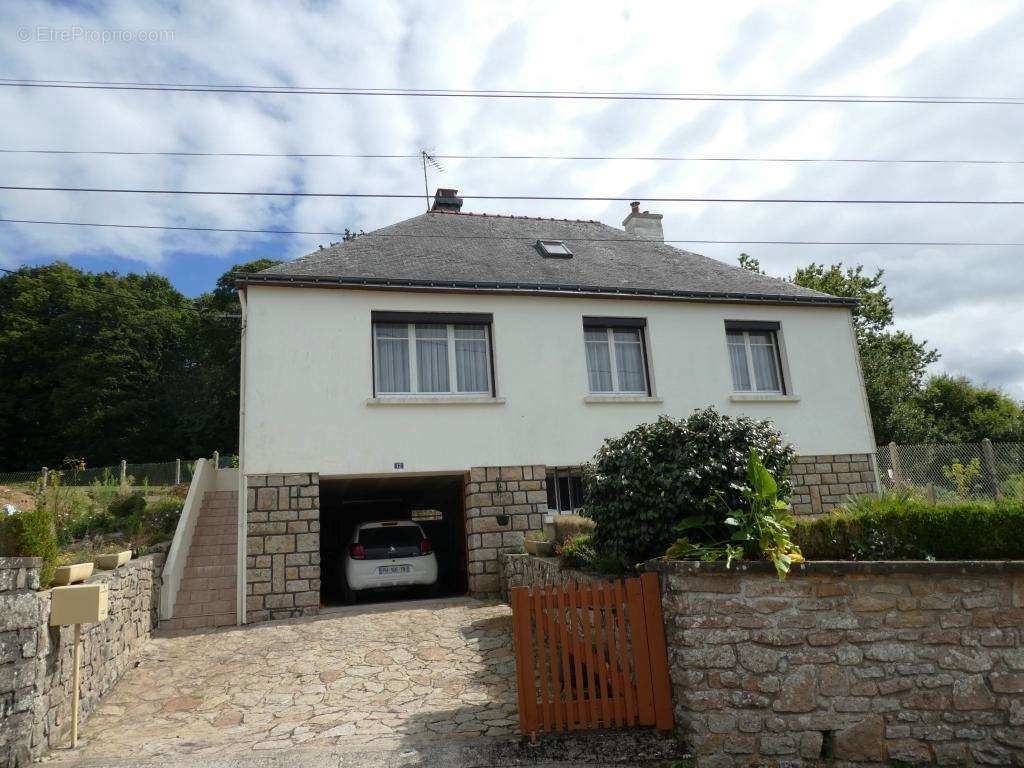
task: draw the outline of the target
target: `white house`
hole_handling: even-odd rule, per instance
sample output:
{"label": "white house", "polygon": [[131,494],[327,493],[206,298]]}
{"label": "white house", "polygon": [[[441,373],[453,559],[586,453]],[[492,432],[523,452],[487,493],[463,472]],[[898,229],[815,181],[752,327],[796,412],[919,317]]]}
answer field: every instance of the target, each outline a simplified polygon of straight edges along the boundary
{"label": "white house", "polygon": [[449,590],[488,594],[496,589],[497,552],[520,544],[525,530],[539,528],[548,509],[570,510],[580,501],[576,471],[606,439],[663,413],[679,417],[711,404],[722,412],[772,419],[797,449],[795,511],[824,511],[849,494],[875,489],[874,444],[851,320],[851,302],[664,245],[660,216],[633,207],[620,230],[598,222],[464,213],[454,190],[438,190],[432,211],[238,280],[244,309],[241,456],[246,522],[247,620],[313,613],[338,585],[335,565],[352,522],[376,516],[410,515],[431,529]]}

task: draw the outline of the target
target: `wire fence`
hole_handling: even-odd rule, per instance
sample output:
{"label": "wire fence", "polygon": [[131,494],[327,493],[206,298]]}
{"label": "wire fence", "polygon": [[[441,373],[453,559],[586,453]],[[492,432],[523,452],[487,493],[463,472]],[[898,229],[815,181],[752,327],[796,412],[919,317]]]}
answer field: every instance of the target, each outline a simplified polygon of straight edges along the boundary
{"label": "wire fence", "polygon": [[[0,486],[25,489],[31,489],[50,484],[58,472],[60,484],[71,486],[111,485],[146,486],[170,486],[191,481],[195,464],[193,460],[179,460],[163,462],[123,463],[113,466],[78,468],[42,468],[32,471],[0,471]],[[237,455],[220,455],[215,453],[219,468],[237,467]]]}
{"label": "wire fence", "polygon": [[994,499],[1009,499],[1024,500],[1024,443],[994,443],[985,439],[979,443],[897,445],[892,443],[878,447],[877,456],[879,473],[884,490],[914,492],[936,503],[962,501],[990,501]]}

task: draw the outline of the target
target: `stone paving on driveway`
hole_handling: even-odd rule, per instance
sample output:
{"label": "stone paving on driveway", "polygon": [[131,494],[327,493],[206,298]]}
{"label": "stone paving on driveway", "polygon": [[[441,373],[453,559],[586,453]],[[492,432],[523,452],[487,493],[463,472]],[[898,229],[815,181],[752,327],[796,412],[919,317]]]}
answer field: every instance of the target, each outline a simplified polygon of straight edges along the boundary
{"label": "stone paving on driveway", "polygon": [[108,758],[238,754],[306,747],[397,749],[444,741],[513,736],[518,726],[510,612],[507,605],[465,598],[358,606],[326,611],[319,616],[243,627],[157,635],[145,647],[141,665],[127,673],[82,728],[83,744],[77,750],[52,752],[52,762],[95,761]]}

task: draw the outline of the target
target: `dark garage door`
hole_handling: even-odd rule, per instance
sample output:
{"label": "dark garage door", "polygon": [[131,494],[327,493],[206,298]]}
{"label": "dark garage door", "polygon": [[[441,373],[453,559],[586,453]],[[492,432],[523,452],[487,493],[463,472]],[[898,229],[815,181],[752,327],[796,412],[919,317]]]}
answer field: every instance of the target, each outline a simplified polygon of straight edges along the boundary
{"label": "dark garage door", "polygon": [[[321,597],[324,604],[342,603],[343,554],[350,541],[355,525],[364,522],[399,519],[412,519],[420,524],[433,545],[438,563],[439,594],[463,594],[467,591],[465,527],[463,513],[463,475],[451,476],[320,479],[321,518]],[[395,592],[395,597],[409,597],[412,593]]]}

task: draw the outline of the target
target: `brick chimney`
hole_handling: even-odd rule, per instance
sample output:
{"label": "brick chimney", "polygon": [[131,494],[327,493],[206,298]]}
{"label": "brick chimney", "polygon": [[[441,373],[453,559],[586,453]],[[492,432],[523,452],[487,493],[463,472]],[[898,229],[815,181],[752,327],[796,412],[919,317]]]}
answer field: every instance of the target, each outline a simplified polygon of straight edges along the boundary
{"label": "brick chimney", "polygon": [[458,197],[456,189],[437,188],[434,200],[431,210],[456,213],[460,212],[463,202],[462,198]]}
{"label": "brick chimney", "polygon": [[663,216],[659,214],[653,214],[648,211],[640,212],[639,207],[639,201],[630,202],[631,210],[627,217],[623,220],[622,224],[626,232],[640,238],[655,240],[663,242],[664,238],[662,223]]}

